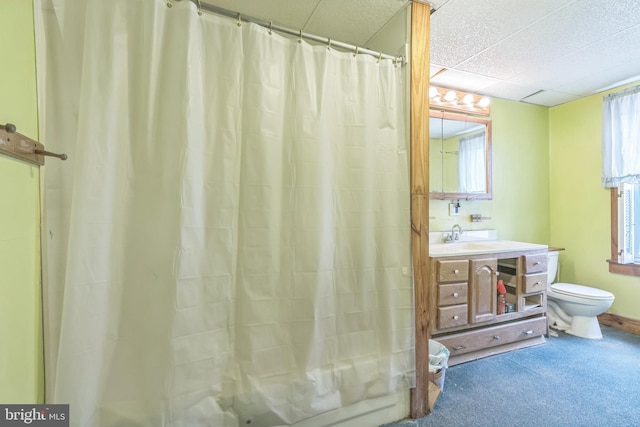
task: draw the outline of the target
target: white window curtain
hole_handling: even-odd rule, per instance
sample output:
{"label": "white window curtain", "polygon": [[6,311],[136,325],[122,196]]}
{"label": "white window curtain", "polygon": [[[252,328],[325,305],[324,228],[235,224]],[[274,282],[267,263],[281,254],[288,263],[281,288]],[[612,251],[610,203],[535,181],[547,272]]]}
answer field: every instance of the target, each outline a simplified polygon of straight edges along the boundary
{"label": "white window curtain", "polygon": [[340,52],[286,38],[259,27],[209,14],[197,15],[194,2],[174,2],[170,9],[163,0],[37,0],[42,25],[38,36],[44,124],[42,138],[50,150],[68,153],[68,162],[47,162],[45,186],[46,388],[48,403],[70,403],[73,426],[257,426],[290,425],[317,414],[371,398],[414,386],[413,318],[410,267],[409,181],[403,70],[388,61]]}
{"label": "white window curtain", "polygon": [[602,156],[603,160],[602,173],[602,186],[609,188],[617,187],[622,183],[640,183],[640,85],[622,91],[604,96],[603,101],[602,124]]}
{"label": "white window curtain", "polygon": [[465,193],[482,192],[486,192],[486,169],[485,132],[483,131],[464,137],[460,138],[459,149],[458,172],[459,176],[460,192]]}

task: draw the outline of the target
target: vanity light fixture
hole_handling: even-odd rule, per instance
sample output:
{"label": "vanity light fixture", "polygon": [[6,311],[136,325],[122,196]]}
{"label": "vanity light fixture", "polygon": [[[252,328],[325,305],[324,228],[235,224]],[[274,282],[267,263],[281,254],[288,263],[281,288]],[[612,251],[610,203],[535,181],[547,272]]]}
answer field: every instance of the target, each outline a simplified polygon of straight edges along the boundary
{"label": "vanity light fixture", "polygon": [[469,113],[477,115],[483,115],[488,116],[490,113],[490,98],[483,96],[451,89],[434,86],[430,86],[429,91],[429,103],[431,109],[438,110]]}
{"label": "vanity light fixture", "polygon": [[478,106],[482,108],[488,107],[490,103],[490,102],[489,98],[485,97],[482,97],[478,103]]}
{"label": "vanity light fixture", "polygon": [[451,103],[455,100],[457,100],[457,95],[455,91],[451,90],[449,90],[445,95],[444,100],[450,103]]}

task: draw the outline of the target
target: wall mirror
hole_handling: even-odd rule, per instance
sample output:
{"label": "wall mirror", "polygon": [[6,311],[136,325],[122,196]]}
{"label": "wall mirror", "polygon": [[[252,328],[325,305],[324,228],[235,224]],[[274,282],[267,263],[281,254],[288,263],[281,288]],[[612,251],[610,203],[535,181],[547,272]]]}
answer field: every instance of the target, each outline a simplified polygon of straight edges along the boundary
{"label": "wall mirror", "polygon": [[430,120],[429,124],[430,138],[430,158],[429,162],[430,178],[430,199],[491,199],[491,119],[461,114],[430,110]]}

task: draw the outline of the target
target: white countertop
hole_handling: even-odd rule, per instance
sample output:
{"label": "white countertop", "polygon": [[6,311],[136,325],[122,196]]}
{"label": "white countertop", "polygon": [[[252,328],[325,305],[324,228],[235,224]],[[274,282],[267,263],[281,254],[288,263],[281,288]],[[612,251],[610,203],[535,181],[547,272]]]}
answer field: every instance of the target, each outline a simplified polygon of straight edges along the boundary
{"label": "white countertop", "polygon": [[486,240],[482,241],[466,241],[451,243],[431,243],[429,246],[429,256],[433,257],[458,256],[508,252],[530,250],[547,250],[548,246],[539,244],[502,240]]}

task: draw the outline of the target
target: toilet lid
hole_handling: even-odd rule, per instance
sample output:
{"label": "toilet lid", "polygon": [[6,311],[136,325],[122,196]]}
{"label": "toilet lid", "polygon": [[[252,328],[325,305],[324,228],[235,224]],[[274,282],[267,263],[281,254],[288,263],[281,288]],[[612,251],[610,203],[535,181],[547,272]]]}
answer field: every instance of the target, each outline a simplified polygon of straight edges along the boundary
{"label": "toilet lid", "polygon": [[615,298],[612,293],[600,289],[569,283],[556,283],[551,285],[551,289],[556,293],[571,296],[582,297],[584,298],[601,300]]}

